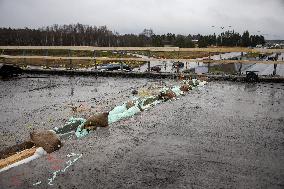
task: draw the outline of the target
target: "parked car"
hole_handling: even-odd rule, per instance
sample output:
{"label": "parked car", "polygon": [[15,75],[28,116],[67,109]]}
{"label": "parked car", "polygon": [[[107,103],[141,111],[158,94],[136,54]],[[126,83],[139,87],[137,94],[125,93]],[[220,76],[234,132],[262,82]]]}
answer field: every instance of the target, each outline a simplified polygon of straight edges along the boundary
{"label": "parked car", "polygon": [[232,57],[227,60],[238,60],[238,57]]}
{"label": "parked car", "polygon": [[[99,69],[99,70],[104,71],[109,71],[120,70],[121,68],[121,64],[104,64],[106,65],[102,65]],[[130,71],[132,70],[131,67],[126,64],[123,63],[122,66],[123,70]]]}
{"label": "parked car", "polygon": [[22,69],[20,67],[11,65],[4,64],[0,63],[0,76],[2,77],[17,76],[17,75],[22,73]]}
{"label": "parked car", "polygon": [[160,72],[161,70],[161,65],[158,65],[151,67],[151,71]]}
{"label": "parked car", "polygon": [[183,68],[184,67],[184,63],[182,62],[174,62],[173,64],[173,68],[178,68],[176,67]]}

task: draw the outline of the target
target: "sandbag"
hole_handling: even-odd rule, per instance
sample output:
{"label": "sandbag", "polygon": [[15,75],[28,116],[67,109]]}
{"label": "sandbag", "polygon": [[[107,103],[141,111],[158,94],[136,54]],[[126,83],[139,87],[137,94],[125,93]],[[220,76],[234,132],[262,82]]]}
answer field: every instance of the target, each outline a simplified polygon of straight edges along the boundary
{"label": "sandbag", "polygon": [[119,106],[115,107],[112,111],[109,112],[109,114],[117,114],[122,113],[127,110],[126,106],[124,105]]}
{"label": "sandbag", "polygon": [[200,81],[196,79],[192,79],[193,85],[194,87],[198,86]]}
{"label": "sandbag", "polygon": [[193,86],[194,84],[193,80],[186,80],[185,83],[189,85]]}
{"label": "sandbag", "polygon": [[135,104],[133,101],[128,101],[126,104],[126,108],[127,110],[136,105]]}
{"label": "sandbag", "polygon": [[183,95],[183,91],[181,91],[179,86],[176,86],[171,89],[175,94],[176,96]]}
{"label": "sandbag", "polygon": [[200,84],[197,86],[202,87],[208,83],[205,81],[203,81],[198,83]]}
{"label": "sandbag", "polygon": [[158,104],[161,102],[158,96],[151,96],[147,97],[141,98],[140,99],[136,101],[138,102],[137,106],[140,110],[141,111],[142,111]]}
{"label": "sandbag", "polygon": [[57,150],[61,147],[61,142],[57,134],[53,131],[48,130],[45,130],[41,131],[35,131],[30,133],[30,137],[32,142],[38,147],[42,147],[47,153],[49,153],[53,152]]}
{"label": "sandbag", "polygon": [[109,112],[105,112],[103,113],[99,113],[92,116],[88,118],[84,124],[83,128],[82,129],[94,130],[98,127],[107,127],[108,125],[108,118]]}
{"label": "sandbag", "polygon": [[140,112],[140,109],[136,106],[134,106],[125,111],[120,113],[114,114],[116,113],[111,113],[111,111],[108,117],[108,123],[110,124],[118,121],[132,116]]}
{"label": "sandbag", "polygon": [[160,92],[159,97],[159,99],[165,100],[166,101],[176,97],[176,95],[172,90],[168,89],[165,91]]}
{"label": "sandbag", "polygon": [[191,86],[187,84],[183,84],[180,88],[181,91],[186,92],[193,89],[192,88]]}

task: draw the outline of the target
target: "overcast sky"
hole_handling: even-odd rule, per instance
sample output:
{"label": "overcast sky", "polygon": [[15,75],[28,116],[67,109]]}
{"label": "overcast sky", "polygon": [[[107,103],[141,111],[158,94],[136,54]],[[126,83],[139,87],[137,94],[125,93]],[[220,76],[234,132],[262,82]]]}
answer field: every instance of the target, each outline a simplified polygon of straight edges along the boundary
{"label": "overcast sky", "polygon": [[229,26],[239,32],[242,32],[247,29],[253,34],[262,34],[268,39],[284,39],[284,0],[0,0],[0,27],[30,27],[35,28],[55,24],[62,24],[79,23],[99,26],[106,25],[110,30],[122,33],[139,33],[145,28],[151,28],[158,34],[170,32],[178,34],[199,34],[219,33],[222,31],[221,26],[225,26],[224,30],[229,29]]}

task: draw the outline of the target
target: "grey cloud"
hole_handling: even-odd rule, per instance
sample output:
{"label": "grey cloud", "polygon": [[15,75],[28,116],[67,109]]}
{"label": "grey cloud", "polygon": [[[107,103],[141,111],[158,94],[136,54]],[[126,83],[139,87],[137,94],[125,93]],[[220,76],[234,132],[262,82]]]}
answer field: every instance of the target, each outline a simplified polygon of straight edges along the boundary
{"label": "grey cloud", "polygon": [[[39,27],[54,24],[59,24],[80,23],[100,26],[101,25],[106,25],[111,29],[123,33],[139,33],[145,28],[151,28],[157,33],[162,33],[169,32],[185,34],[198,34],[196,33],[206,34],[215,32],[218,33],[222,31],[221,26],[224,26],[226,30],[230,24],[235,31],[241,32],[247,29],[255,34],[259,33],[268,34],[267,38],[280,38],[284,39],[284,0],[185,0],[47,0],[43,1],[37,0],[0,0],[0,27]],[[212,25],[216,26],[213,29]]]}

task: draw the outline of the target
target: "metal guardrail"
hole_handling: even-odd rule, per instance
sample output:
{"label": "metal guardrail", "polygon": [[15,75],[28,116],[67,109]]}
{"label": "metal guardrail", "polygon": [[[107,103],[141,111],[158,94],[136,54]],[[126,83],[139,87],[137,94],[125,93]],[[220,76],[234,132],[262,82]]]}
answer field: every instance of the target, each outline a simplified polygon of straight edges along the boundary
{"label": "metal guardrail", "polygon": [[118,58],[98,57],[65,57],[45,56],[18,56],[4,55],[0,55],[0,58],[7,59],[34,59],[53,60],[91,60],[110,61],[136,61],[140,62],[157,61],[161,61],[165,60],[169,61],[194,62],[213,63],[228,64],[233,63],[252,64],[256,63],[259,64],[284,64],[284,61],[277,61],[249,60],[210,60],[206,59],[202,60],[196,59],[168,59],[148,58]]}

